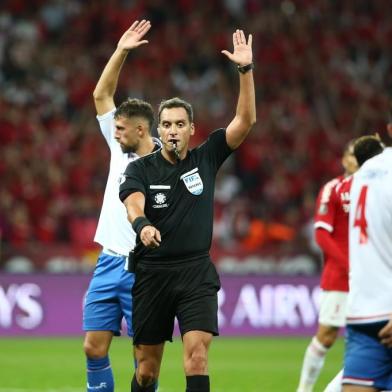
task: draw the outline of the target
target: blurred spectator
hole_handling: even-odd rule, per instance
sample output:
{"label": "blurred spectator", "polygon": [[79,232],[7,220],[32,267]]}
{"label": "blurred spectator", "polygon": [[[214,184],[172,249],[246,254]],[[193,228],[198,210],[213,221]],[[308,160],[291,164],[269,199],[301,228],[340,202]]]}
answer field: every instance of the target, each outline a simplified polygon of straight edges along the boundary
{"label": "blurred spectator", "polygon": [[[1,155],[0,226],[3,247],[40,243],[70,242],[76,246],[88,247],[93,237],[90,228],[97,219],[107,170],[104,165],[107,155],[105,143],[96,136],[96,124],[92,119],[92,90],[105,60],[112,51],[111,45],[134,17],[150,18],[153,25],[146,56],[135,60],[130,84],[125,74],[119,87],[120,100],[129,95],[146,99],[157,105],[162,99],[178,95],[194,102],[197,127],[194,144],[206,136],[206,130],[228,125],[230,109],[237,104],[229,86],[236,81],[236,70],[226,62],[219,51],[232,45],[226,36],[233,26],[246,27],[254,34],[258,112],[258,122],[249,139],[219,174],[216,195],[216,229],[214,234],[217,246],[229,249],[242,246],[253,252],[273,247],[294,253],[303,251],[305,228],[309,221],[317,190],[326,179],[334,176],[340,171],[340,151],[348,140],[373,130],[383,131],[389,101],[388,92],[391,88],[392,11],[389,0],[310,1],[306,0],[261,1],[251,0],[212,0],[205,2],[182,0],[167,4],[161,0],[124,1],[120,0],[86,2],[81,0],[3,0],[0,5],[0,143]],[[137,75],[149,84],[138,83]],[[210,97],[207,102],[200,97]]]}

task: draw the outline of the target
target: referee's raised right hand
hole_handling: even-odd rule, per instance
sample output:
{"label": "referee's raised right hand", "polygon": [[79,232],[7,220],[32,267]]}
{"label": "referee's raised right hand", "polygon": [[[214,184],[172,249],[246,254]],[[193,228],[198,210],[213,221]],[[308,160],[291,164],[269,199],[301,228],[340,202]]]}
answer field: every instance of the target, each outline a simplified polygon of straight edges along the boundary
{"label": "referee's raised right hand", "polygon": [[147,247],[152,249],[156,248],[160,246],[161,239],[161,235],[159,231],[153,226],[149,225],[144,227],[143,228],[140,233],[140,238],[143,244]]}

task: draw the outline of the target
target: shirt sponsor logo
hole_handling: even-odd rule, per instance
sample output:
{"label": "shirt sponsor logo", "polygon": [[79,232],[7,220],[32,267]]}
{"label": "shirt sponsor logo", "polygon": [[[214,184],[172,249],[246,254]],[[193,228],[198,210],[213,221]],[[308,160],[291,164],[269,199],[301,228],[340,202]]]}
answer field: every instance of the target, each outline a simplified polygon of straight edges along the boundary
{"label": "shirt sponsor logo", "polygon": [[186,173],[181,176],[182,181],[183,180],[186,187],[191,194],[196,195],[200,195],[203,191],[203,183],[201,178],[198,172],[198,168],[196,168]]}

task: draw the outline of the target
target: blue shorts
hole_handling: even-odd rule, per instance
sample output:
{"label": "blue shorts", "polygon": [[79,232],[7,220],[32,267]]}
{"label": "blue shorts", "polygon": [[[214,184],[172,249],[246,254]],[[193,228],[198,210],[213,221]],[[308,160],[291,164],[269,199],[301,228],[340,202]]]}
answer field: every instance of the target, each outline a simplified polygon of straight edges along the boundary
{"label": "blue shorts", "polygon": [[121,322],[124,317],[127,324],[127,331],[129,336],[133,336],[132,325],[132,301],[131,290],[135,279],[134,275],[124,269],[125,261],[125,256],[117,257],[102,253],[99,256],[84,302],[83,321],[83,331],[111,331],[118,337],[121,333]]}
{"label": "blue shorts", "polygon": [[385,322],[374,323],[355,325],[348,325],[346,333],[346,346],[344,362],[343,384],[350,384],[362,386],[367,386],[383,390],[392,390],[392,349],[381,344],[377,334],[386,323]]}

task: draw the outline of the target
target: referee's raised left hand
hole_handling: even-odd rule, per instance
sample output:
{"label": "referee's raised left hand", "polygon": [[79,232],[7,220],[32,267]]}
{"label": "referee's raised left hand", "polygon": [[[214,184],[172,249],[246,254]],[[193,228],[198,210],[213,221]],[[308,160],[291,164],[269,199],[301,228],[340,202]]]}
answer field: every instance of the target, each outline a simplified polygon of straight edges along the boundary
{"label": "referee's raised left hand", "polygon": [[225,55],[232,61],[238,65],[243,66],[252,63],[253,56],[252,51],[252,35],[250,34],[247,40],[243,30],[237,29],[233,34],[233,53],[226,50],[220,51]]}
{"label": "referee's raised left hand", "polygon": [[144,227],[143,228],[140,233],[140,238],[142,242],[146,247],[154,249],[154,248],[158,248],[160,245],[161,240],[161,236],[160,231],[153,226],[149,225]]}

